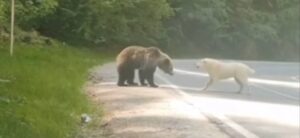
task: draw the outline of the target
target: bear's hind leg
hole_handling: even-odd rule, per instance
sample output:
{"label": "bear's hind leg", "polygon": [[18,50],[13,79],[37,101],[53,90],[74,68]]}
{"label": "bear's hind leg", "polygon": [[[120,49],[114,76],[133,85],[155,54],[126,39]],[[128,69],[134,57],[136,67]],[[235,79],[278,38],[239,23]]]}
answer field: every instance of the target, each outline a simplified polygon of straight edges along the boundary
{"label": "bear's hind leg", "polygon": [[134,78],[135,72],[134,71],[136,70],[132,69],[129,69],[127,72],[127,77],[126,81],[127,79],[127,84],[131,86],[137,86],[138,84],[134,82]]}

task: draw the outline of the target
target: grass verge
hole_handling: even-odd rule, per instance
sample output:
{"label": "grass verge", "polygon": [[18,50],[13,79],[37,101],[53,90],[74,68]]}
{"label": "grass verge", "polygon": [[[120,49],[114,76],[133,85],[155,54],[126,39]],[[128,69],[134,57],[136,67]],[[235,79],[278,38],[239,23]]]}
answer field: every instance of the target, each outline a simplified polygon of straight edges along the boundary
{"label": "grass verge", "polygon": [[86,96],[83,92],[82,86],[86,80],[89,68],[93,66],[98,65],[108,60],[109,54],[101,54],[85,48],[76,48],[63,45],[56,42],[53,46],[46,46],[22,44],[17,44],[15,48],[15,52],[13,57],[9,56],[8,48],[8,44],[0,44],[0,138],[61,138],[74,137],[79,127],[80,118],[80,114],[85,113],[89,113],[93,110]]}

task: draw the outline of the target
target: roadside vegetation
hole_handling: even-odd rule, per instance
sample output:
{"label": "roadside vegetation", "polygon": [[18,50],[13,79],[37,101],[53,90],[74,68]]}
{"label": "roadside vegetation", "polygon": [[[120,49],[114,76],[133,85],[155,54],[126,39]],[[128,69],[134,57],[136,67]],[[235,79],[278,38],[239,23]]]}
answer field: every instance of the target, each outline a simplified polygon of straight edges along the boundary
{"label": "roadside vegetation", "polygon": [[8,44],[0,44],[0,120],[0,138],[59,138],[74,137],[79,127],[81,113],[94,113],[93,106],[88,101],[82,87],[87,79],[88,69],[96,65],[99,65],[108,60],[108,54],[99,53],[83,47],[72,47],[56,42],[52,46],[36,45],[22,43],[16,44],[15,54],[12,58],[8,52]]}

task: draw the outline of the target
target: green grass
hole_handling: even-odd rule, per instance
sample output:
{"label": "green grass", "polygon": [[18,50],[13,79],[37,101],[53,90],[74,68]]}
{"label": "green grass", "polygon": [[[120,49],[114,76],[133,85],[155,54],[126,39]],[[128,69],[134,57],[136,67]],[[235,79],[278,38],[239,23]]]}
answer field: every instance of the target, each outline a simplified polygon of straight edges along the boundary
{"label": "green grass", "polygon": [[[108,54],[97,53],[85,48],[77,48],[65,46],[61,44],[57,43],[52,46],[45,46],[22,44],[17,44],[15,48],[15,52],[13,57],[9,56],[8,44],[0,44],[0,131],[0,138],[60,138],[73,137],[78,129],[80,120],[80,114],[92,112],[92,107],[83,91],[82,87],[87,78],[88,69],[96,65],[99,65],[108,59]],[[10,82],[2,81],[9,80]]]}

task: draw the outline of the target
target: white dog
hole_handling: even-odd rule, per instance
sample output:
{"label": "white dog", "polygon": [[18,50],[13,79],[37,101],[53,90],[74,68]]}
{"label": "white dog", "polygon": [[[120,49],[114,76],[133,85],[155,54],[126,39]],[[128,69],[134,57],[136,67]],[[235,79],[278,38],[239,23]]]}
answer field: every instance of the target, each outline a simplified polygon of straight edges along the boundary
{"label": "white dog", "polygon": [[196,63],[196,65],[198,68],[202,66],[204,69],[205,70],[208,72],[210,79],[206,85],[202,90],[203,91],[205,90],[211,85],[215,82],[220,80],[230,78],[234,78],[237,83],[238,83],[240,87],[238,92],[241,93],[244,88],[248,83],[248,76],[255,73],[255,71],[246,65],[245,64],[233,62],[234,63],[225,63],[215,59],[207,58],[203,58],[205,59],[201,59],[200,62]]}

